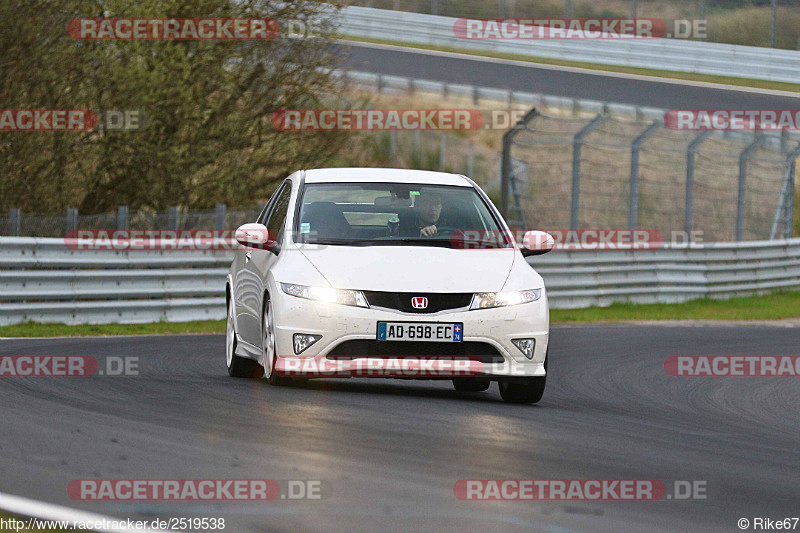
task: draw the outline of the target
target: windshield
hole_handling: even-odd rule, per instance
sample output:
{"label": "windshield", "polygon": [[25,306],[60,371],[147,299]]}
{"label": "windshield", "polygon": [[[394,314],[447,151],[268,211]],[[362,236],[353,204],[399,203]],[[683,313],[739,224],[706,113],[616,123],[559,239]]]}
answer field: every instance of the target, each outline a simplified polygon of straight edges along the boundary
{"label": "windshield", "polygon": [[[502,230],[487,204],[473,187],[399,183],[322,183],[306,184],[295,223],[295,241],[303,243],[355,245],[387,245],[411,243],[417,245],[452,246],[463,241],[464,235],[500,235]],[[508,246],[502,242],[496,246]]]}

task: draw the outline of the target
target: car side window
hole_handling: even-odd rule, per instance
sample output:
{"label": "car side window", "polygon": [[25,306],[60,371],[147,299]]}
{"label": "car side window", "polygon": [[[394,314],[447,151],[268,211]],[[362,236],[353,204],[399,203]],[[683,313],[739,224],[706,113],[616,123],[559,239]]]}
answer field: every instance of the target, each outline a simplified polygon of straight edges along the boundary
{"label": "car side window", "polygon": [[278,198],[283,191],[286,185],[286,181],[277,187],[273,194],[269,199],[260,214],[257,220],[258,223],[266,225],[269,218],[274,211],[273,207],[276,203]]}
{"label": "car side window", "polygon": [[275,201],[267,214],[267,220],[265,224],[270,233],[276,235],[278,242],[281,238],[280,233],[287,215],[291,193],[291,184],[286,181],[277,194]]}
{"label": "car side window", "polygon": [[269,201],[264,204],[264,205],[255,222],[257,223],[261,223],[263,224],[269,205]]}

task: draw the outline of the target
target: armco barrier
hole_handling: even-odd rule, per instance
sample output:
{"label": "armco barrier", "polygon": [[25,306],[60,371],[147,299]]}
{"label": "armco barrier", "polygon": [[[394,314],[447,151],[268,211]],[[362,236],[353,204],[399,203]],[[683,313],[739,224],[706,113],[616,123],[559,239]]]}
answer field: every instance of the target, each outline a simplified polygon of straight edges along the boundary
{"label": "armco barrier", "polygon": [[650,251],[595,251],[585,250],[552,252],[546,255],[530,258],[529,261],[544,278],[552,308],[575,308],[593,306],[604,306],[621,301],[640,303],[675,303],[697,298],[743,296],[800,287],[800,239],[757,241],[738,243],[710,243],[694,248],[671,247]]}
{"label": "armco barrier", "polygon": [[[62,239],[0,238],[0,326],[28,321],[76,324],[170,322],[225,318],[224,282],[233,252],[217,251],[78,251],[67,249]],[[651,251],[595,250],[556,251],[528,260],[545,279],[551,308],[576,308],[622,301],[645,303],[673,303],[701,297],[726,297],[761,293],[779,289],[800,287],[800,238],[791,240],[707,244],[701,248],[665,248]],[[482,253],[464,251],[464,260],[469,260],[469,253]]]}
{"label": "armco barrier", "polygon": [[69,249],[61,238],[0,238],[0,325],[27,321],[75,324],[173,322],[225,318],[225,277],[232,258],[231,251],[81,251]]}
{"label": "armco barrier", "polygon": [[785,50],[674,39],[624,40],[466,40],[457,38],[452,29],[457,18],[353,6],[349,6],[341,11],[338,31],[341,35],[401,42],[483,51],[602,64],[666,70],[796,83],[800,83],[800,51]]}

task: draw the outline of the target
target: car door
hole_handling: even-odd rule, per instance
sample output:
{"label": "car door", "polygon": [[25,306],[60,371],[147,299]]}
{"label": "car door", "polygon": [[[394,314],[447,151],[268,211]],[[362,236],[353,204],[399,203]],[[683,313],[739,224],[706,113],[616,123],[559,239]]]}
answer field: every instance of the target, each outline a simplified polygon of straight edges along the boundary
{"label": "car door", "polygon": [[[256,249],[248,249],[239,253],[244,253],[244,260],[238,272],[236,283],[240,299],[237,303],[237,323],[242,340],[256,347],[260,347],[262,327],[261,320],[263,297],[266,281],[266,276],[269,269],[277,259],[277,255],[271,251]],[[270,237],[282,242],[283,227],[289,207],[292,189],[292,182],[287,179],[279,188],[273,196],[264,214],[258,222],[268,227]]]}

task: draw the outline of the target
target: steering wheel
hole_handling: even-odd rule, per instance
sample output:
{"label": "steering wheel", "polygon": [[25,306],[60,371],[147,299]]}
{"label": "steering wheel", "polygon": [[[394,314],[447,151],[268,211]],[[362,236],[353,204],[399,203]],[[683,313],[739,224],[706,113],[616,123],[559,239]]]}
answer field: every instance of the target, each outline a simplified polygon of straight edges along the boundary
{"label": "steering wheel", "polygon": [[447,237],[451,236],[454,232],[460,229],[454,226],[442,225],[434,224],[437,229],[437,234],[427,238],[436,238]]}

